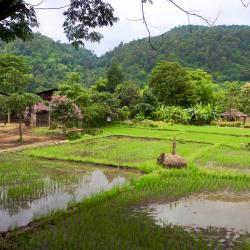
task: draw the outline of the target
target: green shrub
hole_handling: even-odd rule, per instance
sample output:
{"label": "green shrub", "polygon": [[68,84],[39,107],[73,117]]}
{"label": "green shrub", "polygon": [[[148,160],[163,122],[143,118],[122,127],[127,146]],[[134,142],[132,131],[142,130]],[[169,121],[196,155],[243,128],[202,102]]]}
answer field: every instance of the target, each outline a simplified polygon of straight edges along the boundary
{"label": "green shrub", "polygon": [[82,134],[86,134],[94,136],[102,134],[104,132],[100,129],[84,129],[82,133]]}
{"label": "green shrub", "polygon": [[66,139],[71,140],[76,140],[81,138],[82,136],[81,132],[77,131],[67,131],[65,135]]}
{"label": "green shrub", "polygon": [[190,118],[187,112],[182,108],[178,106],[167,106],[161,105],[161,106],[157,108],[157,109],[154,113],[154,118],[157,120],[167,122],[176,123],[187,124]]}
{"label": "green shrub", "polygon": [[123,107],[118,110],[118,119],[121,121],[128,120],[129,116],[130,116],[130,112],[128,107],[126,106]]}
{"label": "green shrub", "polygon": [[145,117],[143,113],[138,113],[134,118],[135,121],[141,121],[145,120]]}
{"label": "green shrub", "polygon": [[211,122],[215,120],[219,117],[219,113],[217,107],[213,107],[213,106],[209,104],[205,105],[200,104],[196,104],[188,109],[186,111],[190,118],[190,124],[197,125],[211,124]]}

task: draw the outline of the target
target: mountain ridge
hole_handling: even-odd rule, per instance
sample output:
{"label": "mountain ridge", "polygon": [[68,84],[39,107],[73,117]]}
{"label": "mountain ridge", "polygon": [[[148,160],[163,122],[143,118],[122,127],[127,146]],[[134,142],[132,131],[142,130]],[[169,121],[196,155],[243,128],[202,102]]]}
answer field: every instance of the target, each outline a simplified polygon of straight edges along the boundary
{"label": "mountain ridge", "polygon": [[30,88],[33,90],[40,90],[56,86],[63,82],[68,72],[80,72],[81,77],[81,81],[84,85],[89,86],[95,82],[99,77],[105,77],[107,68],[113,60],[119,63],[123,69],[126,81],[135,81],[140,85],[144,85],[153,67],[159,62],[163,60],[178,62],[188,68],[200,68],[212,74],[216,82],[233,81],[250,81],[250,26],[244,25],[231,25],[229,26],[221,25],[212,27],[200,26],[184,26],[179,26],[174,28],[160,36],[152,37],[152,43],[159,49],[155,50],[151,48],[147,38],[132,41],[125,44],[121,43],[112,50],[99,57],[95,55],[92,51],[82,48],[76,50],[69,44],[61,43],[39,33],[34,34],[34,39],[29,42],[23,42],[19,40],[6,44],[0,41],[0,53],[12,53],[27,56],[33,67],[34,81]]}

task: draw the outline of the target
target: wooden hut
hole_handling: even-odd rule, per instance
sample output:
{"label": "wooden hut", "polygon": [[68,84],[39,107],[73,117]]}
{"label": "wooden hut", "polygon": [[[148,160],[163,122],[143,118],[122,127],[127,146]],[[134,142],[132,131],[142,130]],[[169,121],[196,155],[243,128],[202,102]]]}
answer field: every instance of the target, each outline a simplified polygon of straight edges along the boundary
{"label": "wooden hut", "polygon": [[43,91],[36,93],[36,94],[41,97],[41,99],[48,102],[48,106],[43,103],[38,103],[36,104],[32,107],[29,110],[28,116],[30,116],[30,125],[33,127],[49,127],[51,119],[50,118],[50,110],[49,103],[51,100],[54,92],[59,90],[55,88],[54,88],[44,91]]}
{"label": "wooden hut", "polygon": [[[48,105],[43,104],[45,103],[38,103],[36,104],[32,107],[27,107],[26,112],[25,110],[24,118],[26,125],[28,125],[34,127],[49,127],[50,125],[50,110],[49,103],[51,100],[54,92],[59,90],[55,88],[49,90],[43,91],[36,93],[37,95],[41,97],[42,100],[47,101]],[[9,112],[8,117],[0,117],[0,121],[2,122],[11,123],[16,123],[20,120],[16,114],[10,114]],[[8,96],[8,94],[0,92],[0,95]]]}
{"label": "wooden hut", "polygon": [[221,117],[226,120],[229,121],[242,121],[245,125],[248,115],[243,113],[236,109],[231,109],[221,114]]}

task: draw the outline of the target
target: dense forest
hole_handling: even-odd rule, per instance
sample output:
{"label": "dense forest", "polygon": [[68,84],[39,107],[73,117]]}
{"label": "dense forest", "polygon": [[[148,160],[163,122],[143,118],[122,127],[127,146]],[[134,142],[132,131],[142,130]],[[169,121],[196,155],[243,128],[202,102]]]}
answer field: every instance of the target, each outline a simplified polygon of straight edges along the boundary
{"label": "dense forest", "polygon": [[133,41],[126,44],[122,43],[113,50],[98,58],[95,54],[85,48],[75,49],[68,44],[56,42],[49,38],[38,33],[35,35],[33,40],[25,43],[19,40],[12,43],[6,44],[0,41],[0,53],[12,53],[27,56],[33,67],[32,72],[34,76],[33,86],[29,87],[33,90],[40,90],[56,86],[62,82],[68,72],[79,72],[81,76],[81,82],[88,86],[92,85],[98,78],[106,76],[106,71],[112,61],[118,62],[121,65],[126,81],[132,80],[143,86],[153,68],[161,60],[180,62],[184,67],[193,68],[200,68],[212,74],[216,82],[233,81],[250,81],[250,26],[217,26],[213,27],[197,26],[183,26],[177,27],[166,33],[161,36],[155,37],[151,41],[158,50],[153,50],[148,42],[148,38]]}
{"label": "dense forest", "polygon": [[121,64],[128,78],[143,81],[151,71],[155,64],[162,60],[178,62],[186,67],[196,68],[200,68],[212,74],[214,78],[217,82],[232,81],[243,81],[250,80],[250,26],[217,26],[213,27],[197,26],[183,26],[173,29],[162,36],[154,37],[152,40],[153,46],[159,49],[153,50],[148,43],[148,39],[144,39],[131,42],[125,45],[121,44],[112,51],[107,53],[99,59],[99,66],[107,66],[112,58]]}
{"label": "dense forest", "polygon": [[29,87],[33,90],[42,90],[54,87],[61,83],[69,72],[80,72],[81,78],[81,82],[85,82],[87,78],[87,72],[89,72],[95,68],[97,63],[97,57],[90,51],[86,49],[82,48],[77,50],[71,46],[72,45],[53,41],[52,39],[40,34],[41,33],[35,33],[33,41],[24,42],[20,40],[15,41],[7,44],[0,41],[0,53],[13,53],[17,55],[22,55],[27,57],[29,61],[32,66],[32,73],[34,77],[33,84]]}

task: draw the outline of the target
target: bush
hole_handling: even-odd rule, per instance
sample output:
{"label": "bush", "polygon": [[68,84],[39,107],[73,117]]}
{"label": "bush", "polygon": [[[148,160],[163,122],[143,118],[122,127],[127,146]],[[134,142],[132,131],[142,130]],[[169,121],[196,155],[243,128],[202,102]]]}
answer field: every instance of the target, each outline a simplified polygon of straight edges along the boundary
{"label": "bush", "polygon": [[128,120],[130,113],[129,108],[126,106],[123,107],[118,110],[118,119],[121,121]]}
{"label": "bush", "polygon": [[86,134],[94,136],[102,134],[104,132],[100,129],[84,129],[83,132],[83,134]]}
{"label": "bush", "polygon": [[137,113],[139,114],[135,115],[134,119],[136,122],[140,121],[144,121],[145,119],[145,117],[143,113]]}
{"label": "bush", "polygon": [[151,128],[155,127],[159,127],[158,126],[157,122],[155,122],[151,120],[145,119],[144,121],[140,122],[140,126],[141,125],[145,127],[153,127]]}
{"label": "bush", "polygon": [[65,137],[66,139],[71,140],[76,140],[81,138],[82,136],[81,132],[77,131],[68,131],[67,133],[66,131]]}
{"label": "bush", "polygon": [[217,109],[217,107],[213,107],[213,106],[209,104],[205,105],[200,104],[196,104],[196,105],[186,110],[186,111],[190,118],[190,123],[194,125],[198,125],[211,124],[211,122],[215,120],[219,117],[219,113]]}
{"label": "bush", "polygon": [[154,113],[154,118],[161,121],[175,123],[187,124],[190,118],[188,114],[185,110],[178,106],[177,107],[173,106],[167,106],[161,105],[161,106],[157,108],[157,109]]}
{"label": "bush", "polygon": [[82,115],[81,111],[77,105],[70,99],[68,97],[64,96],[54,95],[56,96],[52,96],[51,105],[51,116],[54,122],[61,124],[63,126],[63,130],[66,134],[66,127],[72,127],[76,125],[83,118]]}

